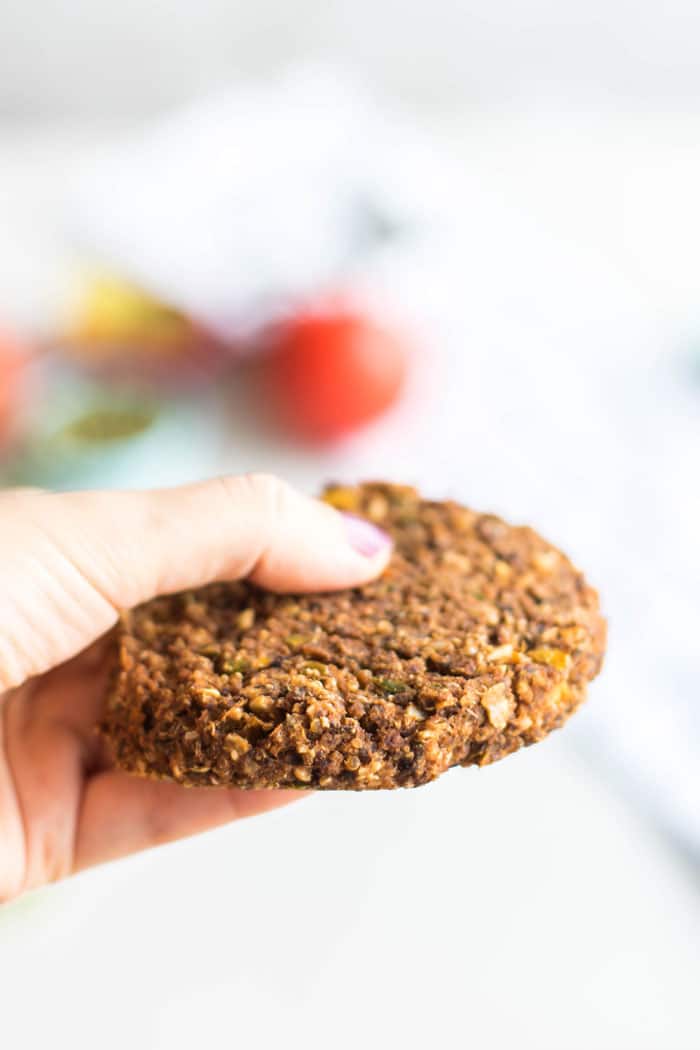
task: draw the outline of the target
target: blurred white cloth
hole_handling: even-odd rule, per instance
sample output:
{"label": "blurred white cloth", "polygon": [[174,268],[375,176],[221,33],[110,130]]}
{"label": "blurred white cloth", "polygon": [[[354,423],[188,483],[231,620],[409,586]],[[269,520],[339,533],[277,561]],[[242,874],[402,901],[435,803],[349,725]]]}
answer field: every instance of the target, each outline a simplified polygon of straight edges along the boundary
{"label": "blurred white cloth", "polygon": [[353,272],[364,265],[388,238],[419,235],[425,225],[445,214],[445,167],[433,157],[430,146],[395,117],[377,108],[353,80],[314,66],[291,71],[271,85],[235,89],[193,105],[137,136],[102,150],[77,183],[75,229],[89,253],[137,281],[168,302],[175,303],[225,334],[236,334],[295,301],[347,290]]}

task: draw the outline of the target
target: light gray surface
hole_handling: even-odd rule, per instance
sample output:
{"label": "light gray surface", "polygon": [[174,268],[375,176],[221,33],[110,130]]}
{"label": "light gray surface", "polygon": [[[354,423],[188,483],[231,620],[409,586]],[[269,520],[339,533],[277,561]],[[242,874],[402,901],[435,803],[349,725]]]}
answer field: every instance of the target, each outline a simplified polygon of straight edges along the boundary
{"label": "light gray surface", "polygon": [[633,107],[676,106],[693,111],[700,98],[700,70],[697,58],[700,12],[694,0],[631,3],[627,0],[401,0],[261,0],[161,0],[145,3],[135,0],[6,0],[0,8],[0,116],[29,117],[137,115],[180,102],[236,76],[270,72],[284,63],[314,56],[357,65],[375,84],[420,104],[526,106],[542,103]]}
{"label": "light gray surface", "polygon": [[318,795],[287,810],[98,870],[0,913],[0,978],[3,989],[3,1030],[12,1050],[28,1050],[60,1040],[78,1048],[177,1050],[199,1046],[328,1048],[454,1046],[533,1050],[695,1050],[698,1033],[696,1000],[700,934],[692,888],[652,836],[568,750],[563,735],[488,770],[455,771],[427,789],[369,796]]}

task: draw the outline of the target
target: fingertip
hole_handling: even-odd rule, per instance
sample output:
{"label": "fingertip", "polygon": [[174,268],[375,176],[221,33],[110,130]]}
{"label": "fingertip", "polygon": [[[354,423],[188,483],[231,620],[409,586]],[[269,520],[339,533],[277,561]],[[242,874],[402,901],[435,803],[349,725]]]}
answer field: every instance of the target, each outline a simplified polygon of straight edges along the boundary
{"label": "fingertip", "polygon": [[386,559],[391,549],[392,541],[389,535],[371,522],[348,512],[340,512],[348,542],[355,551],[367,559],[374,559],[380,555]]}
{"label": "fingertip", "polygon": [[393,541],[387,533],[366,520],[347,513],[341,513],[340,516],[343,520],[343,528],[352,555],[352,559],[348,571],[352,573],[352,579],[348,580],[348,585],[357,586],[371,581],[381,575],[390,560],[393,550]]}
{"label": "fingertip", "polygon": [[362,585],[377,577],[384,569],[391,555],[393,541],[387,534],[365,519],[343,513],[318,500],[299,497],[304,503],[296,505],[295,513],[279,521],[274,540],[256,567],[251,579],[262,586],[279,592],[300,591],[327,591]]}

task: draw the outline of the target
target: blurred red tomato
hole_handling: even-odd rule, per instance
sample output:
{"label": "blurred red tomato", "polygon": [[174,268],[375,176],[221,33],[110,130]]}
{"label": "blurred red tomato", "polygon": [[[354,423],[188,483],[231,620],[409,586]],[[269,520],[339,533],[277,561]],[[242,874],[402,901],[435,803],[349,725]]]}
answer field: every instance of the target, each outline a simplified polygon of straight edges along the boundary
{"label": "blurred red tomato", "polygon": [[395,401],[405,379],[408,355],[402,340],[369,319],[349,313],[299,315],[276,326],[270,335],[268,352],[261,362],[263,383],[279,422],[292,434],[305,441],[320,442],[336,440],[377,417]]}
{"label": "blurred red tomato", "polygon": [[14,432],[14,427],[23,400],[21,396],[21,388],[28,357],[26,350],[8,333],[0,331],[0,448],[7,442]]}

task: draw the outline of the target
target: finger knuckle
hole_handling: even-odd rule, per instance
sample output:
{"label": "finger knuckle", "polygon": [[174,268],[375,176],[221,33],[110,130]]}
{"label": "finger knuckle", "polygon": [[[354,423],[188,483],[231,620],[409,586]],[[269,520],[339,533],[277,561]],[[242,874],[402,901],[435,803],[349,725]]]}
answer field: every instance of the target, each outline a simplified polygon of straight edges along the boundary
{"label": "finger knuckle", "polygon": [[253,472],[242,475],[227,477],[221,479],[226,491],[227,496],[236,502],[243,500],[251,503],[258,507],[264,516],[274,521],[285,512],[289,504],[292,492],[291,486],[274,474],[262,472]]}

